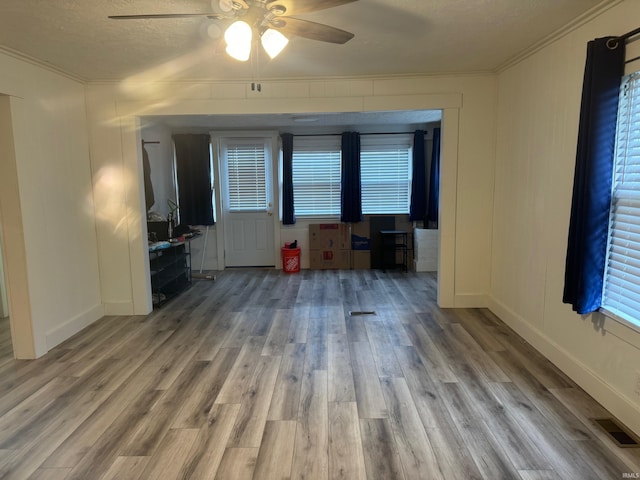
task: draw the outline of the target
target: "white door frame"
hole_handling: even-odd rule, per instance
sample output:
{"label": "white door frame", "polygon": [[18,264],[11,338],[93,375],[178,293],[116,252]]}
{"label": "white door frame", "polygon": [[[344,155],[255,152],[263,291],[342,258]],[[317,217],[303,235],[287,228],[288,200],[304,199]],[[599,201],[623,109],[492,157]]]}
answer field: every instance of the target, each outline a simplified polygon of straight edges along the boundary
{"label": "white door frame", "polygon": [[281,181],[280,140],[278,131],[210,131],[212,145],[214,168],[215,173],[214,180],[217,222],[216,227],[218,270],[224,270],[226,266],[225,255],[225,245],[222,185],[220,179],[224,173],[221,160],[221,140],[225,138],[269,138],[272,146],[270,172],[273,204],[274,240],[274,248],[275,268],[281,268],[280,247],[281,240],[280,217],[280,187]]}
{"label": "white door frame", "polygon": [[9,316],[8,299],[6,289],[6,279],[4,271],[4,265],[2,252],[3,248],[2,235],[2,220],[0,215],[0,319],[5,318]]}

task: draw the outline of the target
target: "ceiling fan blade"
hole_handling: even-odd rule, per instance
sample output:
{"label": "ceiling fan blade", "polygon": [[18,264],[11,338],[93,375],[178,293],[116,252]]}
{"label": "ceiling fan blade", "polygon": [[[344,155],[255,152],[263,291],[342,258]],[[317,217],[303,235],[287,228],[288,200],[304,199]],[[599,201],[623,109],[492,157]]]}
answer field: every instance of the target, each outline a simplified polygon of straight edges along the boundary
{"label": "ceiling fan blade", "polygon": [[224,15],[213,13],[195,13],[191,14],[187,13],[183,14],[173,13],[167,14],[149,14],[127,15],[120,15],[108,16],[109,19],[121,20],[142,19],[158,19],[181,18],[201,17],[205,17],[213,19],[219,19],[228,18]]}
{"label": "ceiling fan blade", "polygon": [[277,17],[271,26],[286,35],[294,35],[314,40],[338,44],[343,44],[353,38],[355,34],[333,27],[301,19],[286,17]]}
{"label": "ceiling fan blade", "polygon": [[266,6],[267,10],[271,10],[275,6],[282,6],[286,8],[285,15],[297,15],[339,6],[355,2],[356,0],[268,0]]}

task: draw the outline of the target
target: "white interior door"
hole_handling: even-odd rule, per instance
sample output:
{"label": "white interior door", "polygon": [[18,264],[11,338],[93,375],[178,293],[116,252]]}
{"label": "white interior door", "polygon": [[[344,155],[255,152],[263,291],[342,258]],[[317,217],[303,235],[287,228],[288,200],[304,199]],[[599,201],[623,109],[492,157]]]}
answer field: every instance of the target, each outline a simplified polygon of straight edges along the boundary
{"label": "white interior door", "polygon": [[225,265],[229,267],[275,266],[273,198],[271,186],[271,138],[224,138],[221,143],[221,163],[223,191],[224,243]]}

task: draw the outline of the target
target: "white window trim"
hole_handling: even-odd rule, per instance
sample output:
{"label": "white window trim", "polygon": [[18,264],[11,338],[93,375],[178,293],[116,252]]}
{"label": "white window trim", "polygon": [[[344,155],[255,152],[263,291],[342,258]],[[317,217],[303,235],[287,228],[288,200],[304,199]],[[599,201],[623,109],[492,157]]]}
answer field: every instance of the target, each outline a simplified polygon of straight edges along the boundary
{"label": "white window trim", "polygon": [[[598,310],[601,314],[623,326],[635,331],[636,333],[640,333],[640,321],[630,318],[619,312],[616,312],[605,307],[602,307]],[[640,345],[637,345],[639,349]]]}

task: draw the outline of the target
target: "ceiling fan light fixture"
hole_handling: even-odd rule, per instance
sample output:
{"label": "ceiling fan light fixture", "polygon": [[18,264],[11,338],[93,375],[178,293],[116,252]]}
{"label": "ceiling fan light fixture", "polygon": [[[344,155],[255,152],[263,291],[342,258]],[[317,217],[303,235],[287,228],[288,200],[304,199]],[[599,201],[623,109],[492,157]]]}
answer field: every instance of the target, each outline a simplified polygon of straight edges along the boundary
{"label": "ceiling fan light fixture", "polygon": [[227,45],[225,50],[229,56],[239,61],[248,61],[250,57],[251,47],[244,45]]}
{"label": "ceiling fan light fixture", "polygon": [[285,48],[289,41],[287,37],[280,32],[274,29],[268,29],[261,35],[261,42],[263,47],[271,59],[275,58],[281,51]]}
{"label": "ceiling fan light fixture", "polygon": [[250,56],[252,41],[252,29],[245,21],[235,21],[225,32],[224,37],[227,44],[226,51],[231,57],[241,61],[247,61]]}
{"label": "ceiling fan light fixture", "polygon": [[278,16],[283,15],[286,13],[286,7],[285,7],[281,5],[276,5],[274,6],[269,8],[269,12],[271,12],[273,14]]}
{"label": "ceiling fan light fixture", "polygon": [[[220,0],[218,1],[219,9],[222,11],[226,13],[226,12],[230,12],[233,8],[232,1],[230,0]],[[215,0],[211,2],[213,3],[212,4],[216,1]]]}

